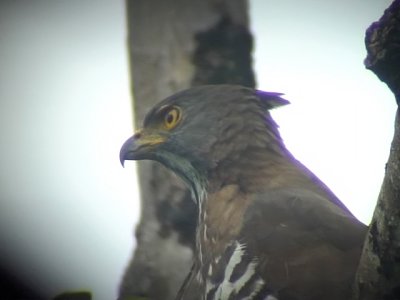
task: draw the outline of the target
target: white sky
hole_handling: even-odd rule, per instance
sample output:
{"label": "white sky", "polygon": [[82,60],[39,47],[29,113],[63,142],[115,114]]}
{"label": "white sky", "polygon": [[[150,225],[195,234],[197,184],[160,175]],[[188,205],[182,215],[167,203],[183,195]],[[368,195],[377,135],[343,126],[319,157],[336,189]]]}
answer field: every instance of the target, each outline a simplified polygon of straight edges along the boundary
{"label": "white sky", "polygon": [[279,1],[260,1],[252,1],[253,30],[256,37],[255,69],[258,77],[258,88],[267,90],[284,92],[292,104],[273,113],[281,129],[281,133],[289,149],[324,181],[354,213],[359,218],[366,223],[370,221],[383,178],[385,165],[389,152],[389,146],[392,139],[396,104],[393,96],[385,84],[381,83],[374,74],[363,67],[363,60],[366,56],[364,42],[365,30],[373,21],[378,20],[391,1],[360,0],[354,1],[343,0],[327,1],[306,0],[300,1],[285,0]]}
{"label": "white sky", "polygon": [[[9,1],[0,1],[0,134],[1,138],[0,173],[0,257],[10,265],[17,266],[20,273],[51,296],[68,289],[91,289],[97,299],[114,299],[121,276],[131,254],[133,229],[139,210],[132,163],[124,170],[119,164],[118,155],[121,144],[132,133],[130,107],[124,2],[111,0],[95,1]],[[364,69],[362,62],[365,56],[363,39],[366,26],[379,18],[390,1],[357,0],[349,1],[284,0],[278,1],[252,0],[252,29],[257,37],[255,59],[259,88],[272,91],[284,92],[292,104],[274,112],[287,145],[293,153],[327,183],[361,220],[368,223],[377,198],[390,145],[395,108],[394,98],[385,86],[370,72]]]}

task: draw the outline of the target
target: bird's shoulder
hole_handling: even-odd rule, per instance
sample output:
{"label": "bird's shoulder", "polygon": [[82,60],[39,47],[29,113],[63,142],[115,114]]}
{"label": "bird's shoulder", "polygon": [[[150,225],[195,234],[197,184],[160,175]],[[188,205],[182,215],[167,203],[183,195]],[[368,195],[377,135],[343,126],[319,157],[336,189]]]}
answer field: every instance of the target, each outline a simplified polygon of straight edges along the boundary
{"label": "bird's shoulder", "polygon": [[268,286],[274,291],[279,291],[278,295],[295,299],[339,299],[347,295],[357,267],[367,227],[345,211],[321,195],[309,190],[285,188],[273,190],[253,195],[253,200],[244,214],[242,227],[238,239],[246,250],[246,254],[253,261],[257,261],[257,272]]}
{"label": "bird's shoulder", "polygon": [[[299,188],[279,188],[265,191],[251,195],[252,200],[243,216],[243,224],[241,234],[247,234],[252,233],[252,239],[257,240],[272,239],[277,238],[286,239],[289,237],[293,240],[304,240],[308,235],[314,240],[325,241],[343,250],[360,244],[364,239],[367,227],[353,216],[342,208],[331,201],[326,197],[311,190]],[[251,229],[262,229],[254,231]]]}

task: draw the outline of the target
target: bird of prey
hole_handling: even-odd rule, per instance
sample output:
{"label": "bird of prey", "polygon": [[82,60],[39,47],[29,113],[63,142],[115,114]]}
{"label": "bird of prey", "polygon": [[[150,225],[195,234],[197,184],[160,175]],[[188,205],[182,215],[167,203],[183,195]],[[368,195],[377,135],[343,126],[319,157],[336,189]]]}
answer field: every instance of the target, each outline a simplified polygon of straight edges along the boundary
{"label": "bird of prey", "polygon": [[294,158],[284,145],[275,123],[270,115],[269,110],[289,103],[278,93],[265,92],[235,85],[209,85],[190,88],[167,98],[152,108],[145,118],[143,125],[121,148],[120,157],[122,163],[126,160],[153,160],[159,162],[182,178],[190,189],[199,209],[198,224],[193,266],[176,299],[227,300],[249,299],[288,300],[343,300],[349,297],[366,232],[366,226],[358,221],[337,197],[310,171]]}

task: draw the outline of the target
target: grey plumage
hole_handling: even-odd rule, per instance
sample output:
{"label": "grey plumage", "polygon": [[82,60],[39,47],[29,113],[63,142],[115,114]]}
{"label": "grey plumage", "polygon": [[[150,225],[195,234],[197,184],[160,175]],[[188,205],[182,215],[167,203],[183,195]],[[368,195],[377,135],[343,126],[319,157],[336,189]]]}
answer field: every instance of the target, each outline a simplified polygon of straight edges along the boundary
{"label": "grey plumage", "polygon": [[199,225],[197,231],[197,251],[194,266],[178,296],[179,299],[264,299],[269,296],[281,300],[314,300],[318,299],[341,300],[348,297],[367,227],[359,222],[333,193],[310,171],[294,158],[284,145],[277,128],[268,110],[288,103],[280,94],[257,91],[239,86],[220,85],[197,87],[181,92],[162,101],[149,112],[145,119],[143,128],[121,148],[121,161],[128,159],[150,159],[158,161],[180,176],[191,189],[199,208]]}

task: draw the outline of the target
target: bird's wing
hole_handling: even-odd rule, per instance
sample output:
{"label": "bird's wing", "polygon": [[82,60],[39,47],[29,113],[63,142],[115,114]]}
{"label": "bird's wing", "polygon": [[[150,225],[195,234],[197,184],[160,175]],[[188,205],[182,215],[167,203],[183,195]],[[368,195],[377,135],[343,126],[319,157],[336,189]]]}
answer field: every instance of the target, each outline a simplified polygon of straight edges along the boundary
{"label": "bird's wing", "polygon": [[263,279],[269,290],[276,292],[280,299],[339,299],[348,293],[357,267],[367,227],[339,207],[316,193],[307,190],[297,189],[279,189],[255,195],[254,200],[245,213],[240,237],[240,241],[246,248],[247,257],[256,257],[258,273]]}

